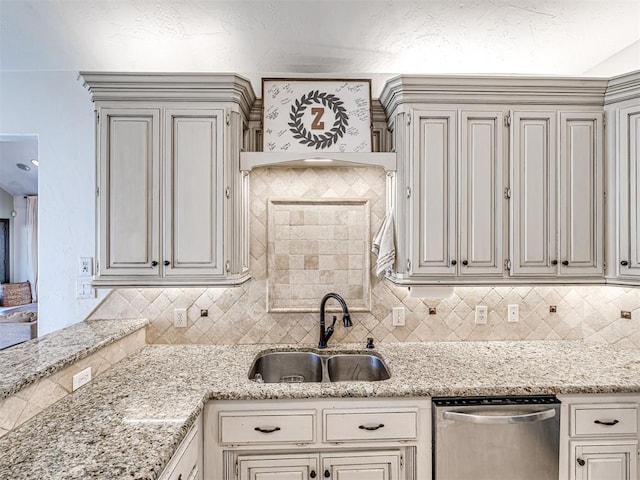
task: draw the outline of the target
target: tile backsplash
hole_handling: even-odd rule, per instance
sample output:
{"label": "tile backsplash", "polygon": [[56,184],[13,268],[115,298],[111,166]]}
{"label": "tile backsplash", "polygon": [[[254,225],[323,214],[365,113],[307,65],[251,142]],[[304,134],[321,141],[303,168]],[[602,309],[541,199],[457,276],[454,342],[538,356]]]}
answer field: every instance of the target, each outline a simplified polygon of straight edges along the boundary
{"label": "tile backsplash", "polygon": [[[115,289],[89,317],[95,319],[146,317],[151,320],[146,332],[148,343],[196,343],[219,344],[260,343],[293,343],[316,344],[318,340],[318,312],[275,312],[267,310],[267,287],[270,280],[267,274],[267,248],[268,201],[274,198],[327,199],[360,199],[368,201],[370,212],[370,236],[380,228],[385,212],[385,171],[379,168],[290,169],[260,168],[251,172],[251,230],[250,247],[252,280],[236,288]],[[338,326],[331,341],[363,343],[370,336],[378,342],[580,339],[640,348],[640,289],[616,287],[567,286],[457,287],[451,297],[439,300],[409,297],[407,290],[370,275],[369,311],[352,312],[353,327],[348,329]],[[173,328],[173,308],[188,308],[188,328]],[[406,312],[405,327],[392,327],[391,308],[404,305]],[[487,305],[489,313],[487,325],[475,325],[475,305]],[[519,304],[520,322],[506,322],[508,304]],[[622,310],[632,312],[632,319],[621,319]],[[202,318],[200,310],[208,310],[208,316]],[[551,305],[556,307],[556,313],[549,312]],[[327,293],[333,286],[327,283]]]}

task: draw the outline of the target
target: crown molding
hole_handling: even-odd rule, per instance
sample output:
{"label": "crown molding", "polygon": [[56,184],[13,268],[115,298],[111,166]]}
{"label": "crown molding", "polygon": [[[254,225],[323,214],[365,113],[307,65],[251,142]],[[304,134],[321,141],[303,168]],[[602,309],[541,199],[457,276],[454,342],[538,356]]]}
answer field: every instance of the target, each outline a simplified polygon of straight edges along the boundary
{"label": "crown molding", "polygon": [[610,79],[605,96],[605,103],[606,105],[640,98],[640,70],[617,76]]}

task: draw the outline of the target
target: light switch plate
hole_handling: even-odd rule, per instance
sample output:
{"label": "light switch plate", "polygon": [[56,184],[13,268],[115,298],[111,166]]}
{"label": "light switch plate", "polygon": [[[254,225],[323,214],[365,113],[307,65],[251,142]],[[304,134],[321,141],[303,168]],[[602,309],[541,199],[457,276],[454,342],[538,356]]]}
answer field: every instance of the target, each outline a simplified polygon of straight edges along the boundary
{"label": "light switch plate", "polygon": [[392,325],[395,326],[404,326],[405,324],[405,311],[404,307],[393,307],[392,312]]}
{"label": "light switch plate", "polygon": [[84,278],[79,278],[76,282],[76,299],[91,299],[96,297],[96,293],[94,288],[92,287],[90,278],[86,278],[82,277]]}
{"label": "light switch plate", "polygon": [[519,320],[519,305],[517,304],[511,304],[509,305],[508,306],[508,322],[518,322]]}
{"label": "light switch plate", "polygon": [[92,377],[91,371],[91,367],[87,367],[87,368],[72,376],[72,392],[84,385],[90,382]]}

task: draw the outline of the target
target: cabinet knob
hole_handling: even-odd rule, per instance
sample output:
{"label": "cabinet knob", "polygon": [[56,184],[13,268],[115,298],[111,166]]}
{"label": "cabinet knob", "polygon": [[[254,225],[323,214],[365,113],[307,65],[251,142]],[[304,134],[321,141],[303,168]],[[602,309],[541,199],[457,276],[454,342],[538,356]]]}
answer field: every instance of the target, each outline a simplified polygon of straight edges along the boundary
{"label": "cabinet knob", "polygon": [[623,259],[620,263],[620,265],[625,266],[627,266],[628,265],[628,261],[624,260]]}
{"label": "cabinet knob", "polygon": [[325,478],[329,478],[331,475],[329,470],[325,470],[324,472],[324,476]]}
{"label": "cabinet knob", "polygon": [[586,462],[581,458],[577,458],[577,462],[580,466],[584,466]]}
{"label": "cabinet knob", "polygon": [[558,264],[558,261],[556,260],[552,260],[551,264],[555,266],[556,265]]}
{"label": "cabinet knob", "polygon": [[154,261],[151,262],[151,267],[156,267],[158,264],[158,262],[154,260]]}
{"label": "cabinet knob", "polygon": [[312,479],[316,477],[317,475],[315,471],[313,470],[312,470],[309,475]]}
{"label": "cabinet knob", "polygon": [[567,266],[569,265],[569,261],[565,260],[563,262],[562,260],[562,265]]}
{"label": "cabinet knob", "polygon": [[463,260],[462,263],[465,267],[466,266],[468,265],[468,261],[467,260]]}
{"label": "cabinet knob", "polygon": [[452,260],[451,263],[452,266],[454,266],[458,263],[457,262],[456,260]]}
{"label": "cabinet knob", "polygon": [[166,259],[163,263],[164,266],[168,266],[170,265],[170,261],[167,260]]}

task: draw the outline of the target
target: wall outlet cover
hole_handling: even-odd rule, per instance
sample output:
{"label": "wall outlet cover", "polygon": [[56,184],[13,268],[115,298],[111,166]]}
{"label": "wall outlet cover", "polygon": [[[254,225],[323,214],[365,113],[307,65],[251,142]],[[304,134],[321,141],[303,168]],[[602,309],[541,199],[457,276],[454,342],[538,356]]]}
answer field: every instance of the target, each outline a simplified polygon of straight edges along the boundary
{"label": "wall outlet cover", "polygon": [[78,276],[93,276],[93,257],[79,257],[79,267]]}
{"label": "wall outlet cover", "polygon": [[507,318],[508,322],[518,322],[519,320],[519,305],[517,304],[511,304],[509,305],[508,306],[508,316]]}
{"label": "wall outlet cover", "polygon": [[179,328],[183,328],[187,327],[187,312],[186,308],[176,308],[174,311],[174,327]]}
{"label": "wall outlet cover", "polygon": [[488,311],[488,307],[479,305],[475,307],[475,323],[478,324],[487,324]]}

